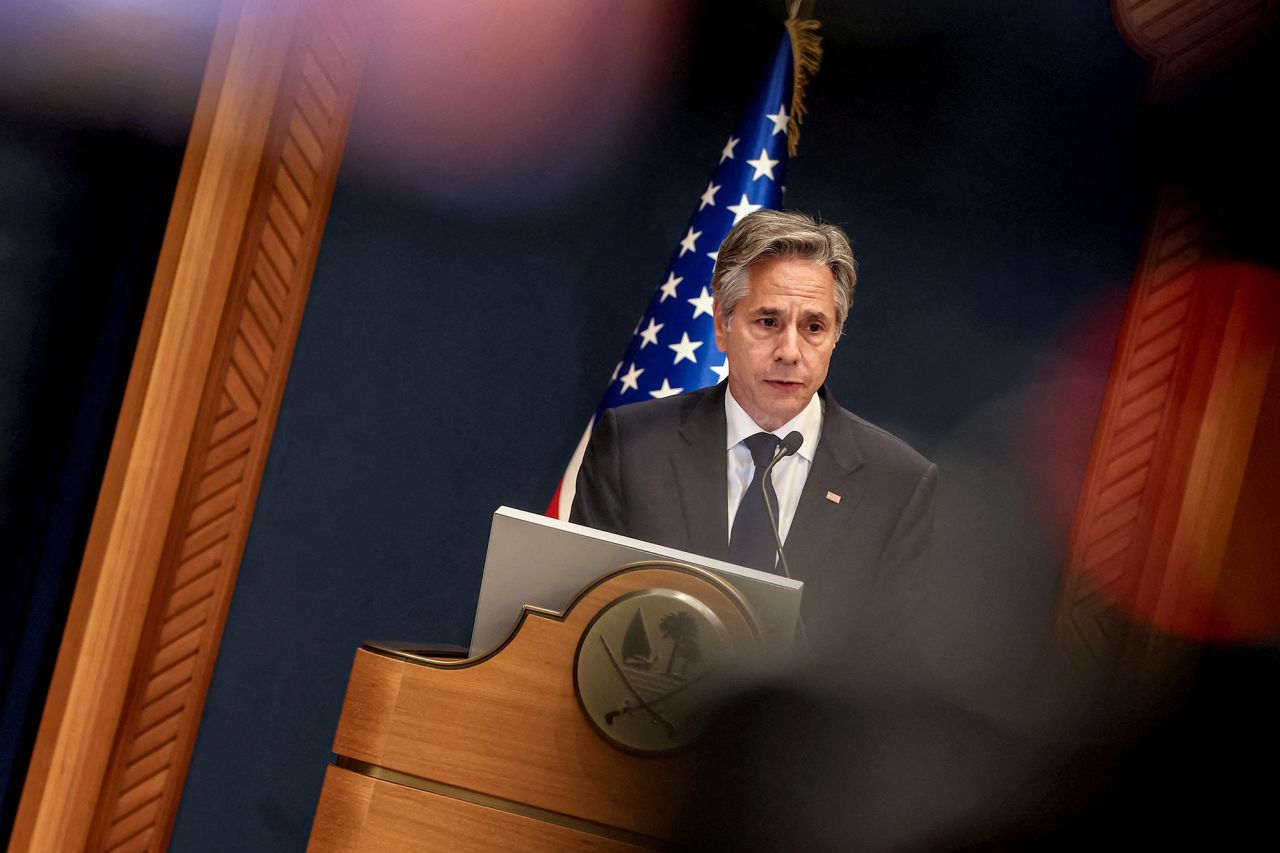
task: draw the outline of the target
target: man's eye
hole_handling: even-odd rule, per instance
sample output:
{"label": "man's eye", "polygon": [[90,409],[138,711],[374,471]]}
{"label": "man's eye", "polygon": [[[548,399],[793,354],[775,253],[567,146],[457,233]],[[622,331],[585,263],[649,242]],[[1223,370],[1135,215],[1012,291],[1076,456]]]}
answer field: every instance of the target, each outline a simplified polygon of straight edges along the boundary
{"label": "man's eye", "polygon": [[810,323],[808,326],[808,331],[815,334],[819,333],[823,331],[823,326],[819,323]]}
{"label": "man's eye", "polygon": [[759,319],[760,324],[768,328],[773,328],[776,324],[776,319],[771,317],[763,317]]}

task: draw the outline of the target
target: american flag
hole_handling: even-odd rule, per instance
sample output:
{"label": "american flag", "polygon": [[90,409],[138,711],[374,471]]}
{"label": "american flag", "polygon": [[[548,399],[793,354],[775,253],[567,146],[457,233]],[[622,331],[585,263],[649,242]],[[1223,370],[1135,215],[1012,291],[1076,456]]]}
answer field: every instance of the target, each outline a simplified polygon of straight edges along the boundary
{"label": "american flag", "polygon": [[710,283],[718,248],[732,226],[753,211],[781,206],[793,105],[793,36],[785,34],[765,77],[738,126],[716,153],[716,163],[711,178],[696,200],[694,211],[622,359],[614,369],[611,381],[596,412],[586,429],[546,513],[553,518],[568,518],[574,497],[577,472],[594,424],[602,412],[616,406],[673,395],[718,383],[728,375],[727,360],[715,347]]}

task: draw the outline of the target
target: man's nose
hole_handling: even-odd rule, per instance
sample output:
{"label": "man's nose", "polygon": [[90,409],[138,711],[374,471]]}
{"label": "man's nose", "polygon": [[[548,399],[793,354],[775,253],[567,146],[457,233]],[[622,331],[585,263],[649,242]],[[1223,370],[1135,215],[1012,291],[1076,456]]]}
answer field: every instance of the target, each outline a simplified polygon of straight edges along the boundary
{"label": "man's nose", "polygon": [[792,326],[788,325],[782,329],[776,342],[775,355],[776,360],[788,363],[793,363],[799,361],[800,353],[798,343],[798,331]]}

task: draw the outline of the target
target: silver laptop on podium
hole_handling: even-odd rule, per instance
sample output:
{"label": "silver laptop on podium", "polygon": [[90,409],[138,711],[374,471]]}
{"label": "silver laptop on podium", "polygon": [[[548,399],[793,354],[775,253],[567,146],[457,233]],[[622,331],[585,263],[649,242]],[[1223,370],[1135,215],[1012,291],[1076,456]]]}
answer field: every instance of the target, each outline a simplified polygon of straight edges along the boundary
{"label": "silver laptop on podium", "polygon": [[668,560],[692,565],[716,573],[738,590],[748,602],[759,621],[769,648],[785,655],[794,643],[803,583],[780,576],[502,506],[494,514],[469,652],[473,658],[491,651],[510,635],[525,604],[562,612],[580,591],[600,576],[628,564],[653,559]]}

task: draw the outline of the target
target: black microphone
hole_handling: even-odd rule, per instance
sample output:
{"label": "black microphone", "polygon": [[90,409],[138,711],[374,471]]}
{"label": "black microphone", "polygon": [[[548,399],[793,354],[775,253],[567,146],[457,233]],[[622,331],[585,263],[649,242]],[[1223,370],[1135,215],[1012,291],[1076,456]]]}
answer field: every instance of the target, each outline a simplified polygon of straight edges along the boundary
{"label": "black microphone", "polygon": [[799,432],[793,430],[781,440],[777,457],[773,460],[775,464],[779,459],[795,454],[802,445],[804,440],[803,435]]}
{"label": "black microphone", "polygon": [[[803,443],[803,435],[798,431],[793,430],[782,439],[773,459],[766,468],[764,474],[760,479],[760,486],[775,542],[779,560],[788,579],[793,579],[785,556],[776,515],[770,504],[766,484],[771,481],[771,472],[775,465],[783,459],[796,453]],[[808,644],[807,632],[802,619],[798,619],[799,634],[805,644]]]}

